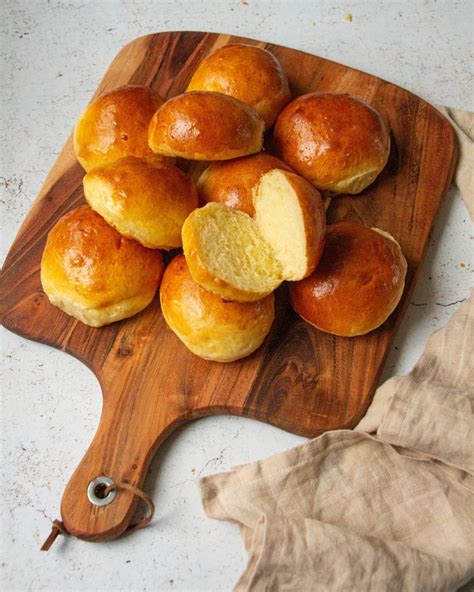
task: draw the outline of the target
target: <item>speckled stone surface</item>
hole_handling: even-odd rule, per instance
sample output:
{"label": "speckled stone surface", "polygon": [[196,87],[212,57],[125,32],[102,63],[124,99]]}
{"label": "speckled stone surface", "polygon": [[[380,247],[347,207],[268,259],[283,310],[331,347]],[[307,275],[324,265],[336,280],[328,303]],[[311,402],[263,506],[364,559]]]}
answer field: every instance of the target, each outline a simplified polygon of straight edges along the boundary
{"label": "speckled stone surface", "polygon": [[[311,52],[371,73],[398,84],[436,104],[472,109],[472,0],[405,1],[367,0],[350,2],[302,0],[248,0],[248,6],[239,0],[205,0],[137,2],[113,0],[79,1],[3,0],[1,7],[1,149],[0,190],[2,230],[0,251],[3,259],[23,219],[76,120],[114,56],[125,43],[143,34],[168,30],[202,30],[227,32],[261,39]],[[5,591],[22,590],[132,590],[229,591],[246,562],[236,526],[207,520],[200,505],[196,483],[198,476],[222,470],[281,451],[305,440],[263,424],[241,418],[217,417],[196,421],[173,434],[152,463],[145,489],[156,500],[156,519],[148,528],[109,543],[94,544],[61,537],[48,554],[38,552],[53,519],[59,516],[59,505],[64,486],[83,455],[97,426],[101,404],[99,384],[87,368],[64,354],[2,331],[3,364],[1,495],[2,587]],[[416,292],[385,369],[384,378],[408,371],[420,354],[430,332],[443,325],[468,293],[473,267],[472,226],[459,194],[452,189],[439,216]]]}

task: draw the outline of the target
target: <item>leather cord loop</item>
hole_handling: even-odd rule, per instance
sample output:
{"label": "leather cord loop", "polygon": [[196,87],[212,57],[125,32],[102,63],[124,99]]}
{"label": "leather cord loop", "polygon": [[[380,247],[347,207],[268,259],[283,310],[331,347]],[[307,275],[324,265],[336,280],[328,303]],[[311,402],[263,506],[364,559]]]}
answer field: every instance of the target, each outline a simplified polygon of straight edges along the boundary
{"label": "leather cord loop", "polygon": [[56,539],[59,534],[69,534],[69,533],[65,526],[63,522],[59,520],[54,520],[52,524],[52,528],[50,534],[44,542],[41,548],[41,551],[48,551]]}
{"label": "leather cord loop", "polygon": [[104,496],[108,495],[109,492],[115,489],[124,489],[129,491],[144,501],[149,513],[146,516],[136,523],[130,524],[126,530],[139,529],[146,527],[152,519],[155,511],[154,503],[148,495],[138,488],[128,483],[122,482],[109,485],[104,489]]}
{"label": "leather cord loop", "polygon": [[[142,500],[147,507],[148,512],[141,520],[128,526],[126,530],[137,530],[146,527],[151,521],[154,515],[155,509],[154,503],[148,495],[138,488],[126,482],[117,482],[107,486],[104,490],[104,496],[108,495],[109,491],[123,489],[131,492]],[[50,533],[41,547],[41,551],[48,551],[60,533],[63,535],[71,534],[67,529],[63,522],[59,520],[54,520],[52,524],[52,528]]]}

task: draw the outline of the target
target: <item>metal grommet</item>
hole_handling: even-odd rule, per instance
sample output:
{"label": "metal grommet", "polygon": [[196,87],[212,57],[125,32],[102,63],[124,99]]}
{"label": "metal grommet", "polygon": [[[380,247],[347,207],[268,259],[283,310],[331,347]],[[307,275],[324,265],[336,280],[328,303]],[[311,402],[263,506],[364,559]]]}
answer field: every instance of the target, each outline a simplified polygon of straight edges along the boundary
{"label": "metal grommet", "polygon": [[93,505],[100,506],[105,506],[111,503],[115,499],[116,495],[116,489],[110,490],[106,497],[98,497],[97,492],[98,487],[103,486],[101,487],[112,485],[115,483],[111,478],[104,476],[100,476],[91,481],[87,489],[87,495],[89,500]]}

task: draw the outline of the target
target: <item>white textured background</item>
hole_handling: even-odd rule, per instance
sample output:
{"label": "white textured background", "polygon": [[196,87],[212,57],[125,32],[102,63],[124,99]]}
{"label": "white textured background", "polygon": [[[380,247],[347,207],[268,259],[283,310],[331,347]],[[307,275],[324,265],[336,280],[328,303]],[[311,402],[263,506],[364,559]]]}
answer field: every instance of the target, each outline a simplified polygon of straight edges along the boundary
{"label": "white textured background", "polygon": [[[400,85],[432,102],[472,110],[472,0],[388,1],[249,0],[247,7],[240,0],[136,1],[102,0],[88,1],[2,0],[0,9],[1,97],[0,159],[1,243],[2,262],[22,220],[76,120],[114,56],[124,44],[140,35],[167,30],[206,30],[254,37],[311,52],[371,73]],[[59,503],[65,484],[88,446],[97,425],[101,402],[99,387],[91,373],[77,361],[61,353],[2,331],[3,372],[1,488],[2,589],[7,590],[101,590],[229,590],[246,561],[236,527],[207,519],[201,509],[195,482],[198,476],[267,456],[304,440],[277,429],[243,418],[215,417],[198,421],[173,434],[154,460],[145,487],[156,503],[157,515],[151,527],[110,543],[92,544],[61,537],[47,555],[38,551],[53,518],[59,517]],[[429,251],[414,298],[390,355],[384,377],[408,371],[419,355],[429,334],[447,321],[459,301],[466,297],[472,277],[472,226],[458,192],[451,190],[433,233]],[[351,24],[343,19],[348,12],[354,16]]]}

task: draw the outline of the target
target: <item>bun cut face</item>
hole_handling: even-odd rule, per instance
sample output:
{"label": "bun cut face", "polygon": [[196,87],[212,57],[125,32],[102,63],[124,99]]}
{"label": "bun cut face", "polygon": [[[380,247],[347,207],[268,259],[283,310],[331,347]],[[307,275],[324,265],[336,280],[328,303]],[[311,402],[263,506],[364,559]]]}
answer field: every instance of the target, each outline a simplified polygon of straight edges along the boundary
{"label": "bun cut face", "polygon": [[366,334],[380,326],[393,312],[400,300],[403,293],[407,268],[407,263],[399,245],[391,235],[378,229],[370,228],[355,222],[341,222],[327,227],[325,248],[317,268],[309,277],[290,285],[290,296],[292,307],[304,320],[322,331],[340,336],[349,337]]}
{"label": "bun cut face", "polygon": [[260,47],[243,44],[235,44],[221,47],[202,61],[194,73],[186,91],[212,91],[231,96],[253,107],[264,120],[267,127],[272,126],[282,108],[292,99],[286,75],[276,57],[268,51]]}
{"label": "bun cut face", "polygon": [[258,300],[273,292],[282,281],[281,267],[263,238],[254,220],[245,213],[218,203],[210,203],[202,208],[196,209],[185,221],[182,231],[183,250],[192,277],[202,287],[225,299],[240,302],[250,302]]}
{"label": "bun cut face", "polygon": [[176,156],[191,160],[226,160],[258,152],[262,149],[263,140],[264,122],[253,108],[235,98],[222,94],[211,92],[190,92],[175,97],[167,101],[154,115],[149,128],[149,146],[154,153],[166,156]]}
{"label": "bun cut face", "polygon": [[128,157],[94,169],[85,176],[83,181],[85,197],[90,206],[125,237],[134,239],[149,248],[169,249],[181,247],[181,229],[186,217],[198,206],[197,190],[187,175],[175,166],[162,163],[151,164],[141,159]]}
{"label": "bun cut face", "polygon": [[270,247],[280,266],[283,279],[290,281],[300,280],[310,274],[315,268],[322,254],[326,227],[326,216],[320,193],[302,177],[290,172],[279,170],[272,170],[263,176],[254,191],[255,220],[263,237]]}
{"label": "bun cut face", "polygon": [[82,206],[64,215],[49,232],[41,263],[41,281],[43,288],[51,303],[87,325],[98,327],[129,317],[143,310],[152,300],[160,281],[163,269],[161,253],[144,247],[137,242],[123,237],[88,206]]}
{"label": "bun cut face", "polygon": [[390,149],[390,138],[388,129],[383,119],[376,110],[364,101],[344,94],[328,93],[311,93],[299,97],[290,103],[280,114],[274,130],[274,139],[281,158],[297,172],[319,189],[337,194],[357,194],[371,184],[386,165]]}
{"label": "bun cut face", "polygon": [[222,362],[230,362],[248,356],[260,346],[270,330],[274,317],[274,298],[272,294],[261,300],[250,303],[241,303],[226,301],[199,286],[192,278],[183,255],[177,255],[166,268],[160,290],[160,298],[163,315],[168,325],[189,350],[204,359]]}
{"label": "bun cut face", "polygon": [[164,159],[156,155],[151,151],[148,145],[148,127],[155,112],[163,103],[163,98],[149,87],[130,85],[116,89],[97,98],[88,106],[79,118],[74,129],[74,145],[76,156],[83,168],[88,171],[98,166],[107,164],[123,157],[132,156],[143,158],[153,163]]}

